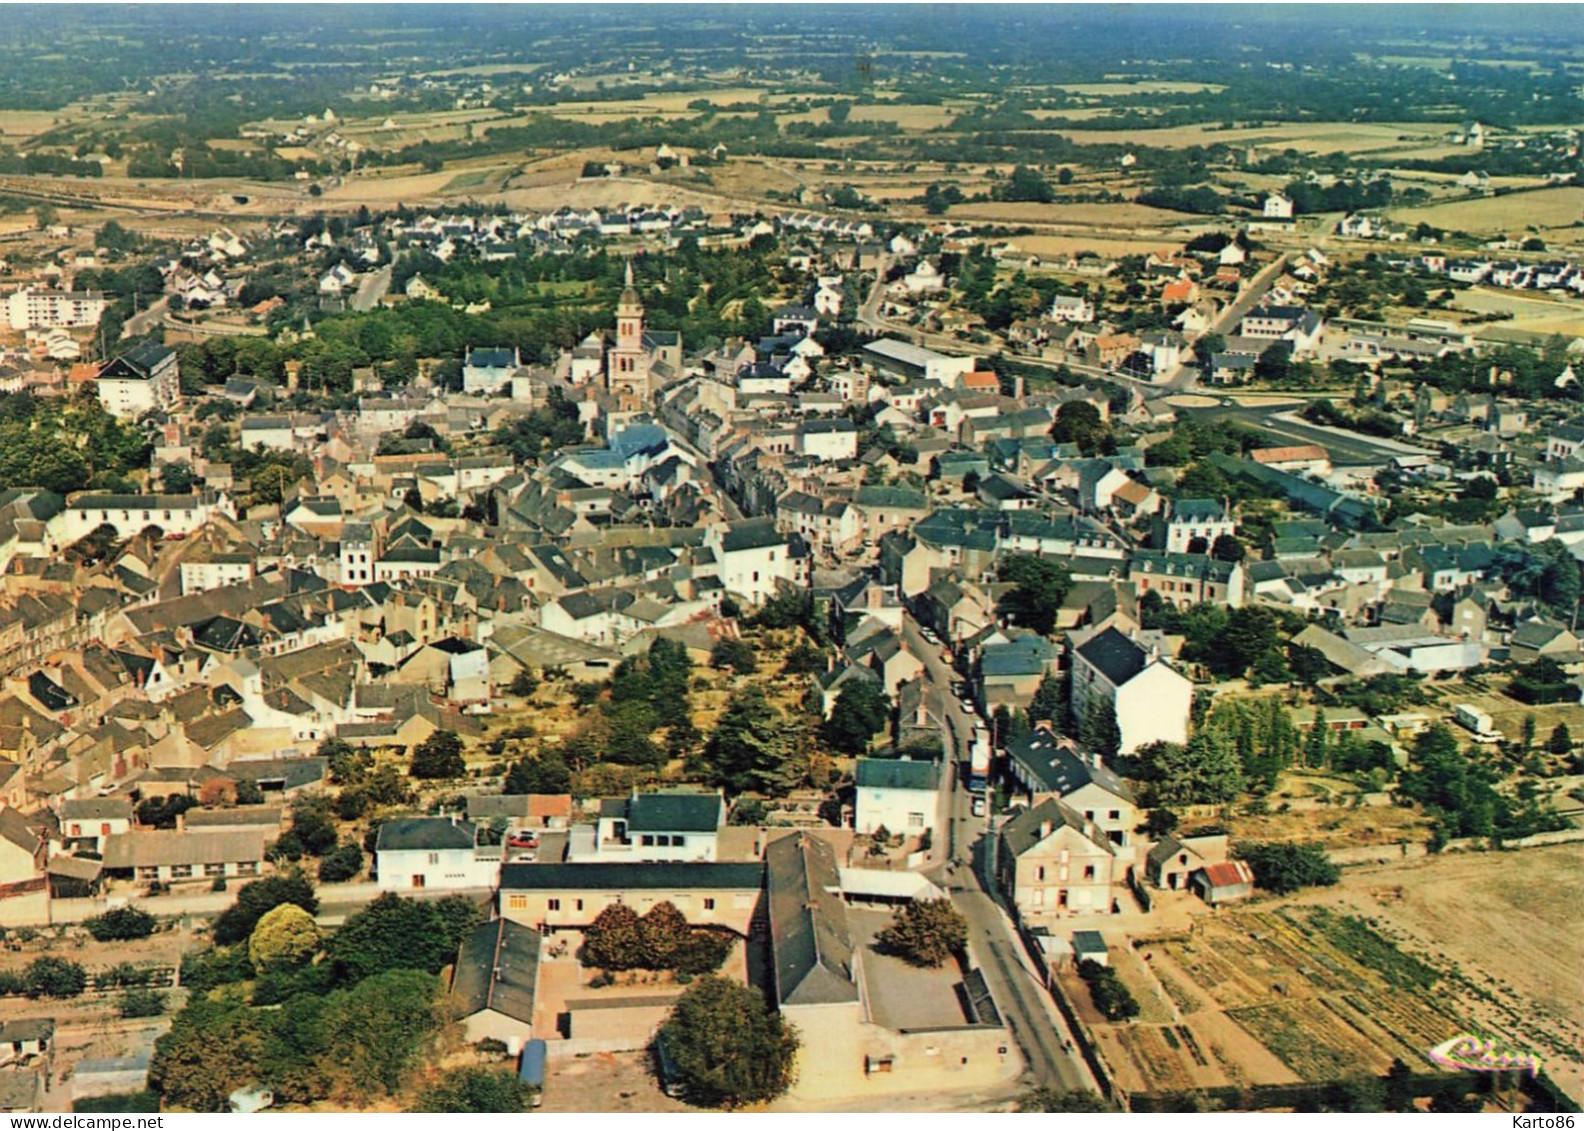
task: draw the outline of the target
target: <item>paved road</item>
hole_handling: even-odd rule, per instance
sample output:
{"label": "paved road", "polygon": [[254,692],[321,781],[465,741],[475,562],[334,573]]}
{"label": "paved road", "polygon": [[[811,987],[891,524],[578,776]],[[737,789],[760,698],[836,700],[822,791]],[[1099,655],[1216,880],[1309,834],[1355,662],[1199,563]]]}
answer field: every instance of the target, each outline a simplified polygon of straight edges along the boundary
{"label": "paved road", "polygon": [[[970,796],[951,772],[943,785],[950,795],[943,803],[949,816],[947,846],[951,863],[935,869],[929,878],[947,891],[969,924],[969,947],[978,957],[995,1002],[1014,1032],[1036,1085],[1064,1090],[1099,1090],[1079,1054],[1064,1050],[1069,1037],[1044,988],[1024,962],[1021,944],[1005,914],[989,894],[991,837],[989,819],[972,817]],[[923,658],[928,677],[943,693],[948,748],[954,762],[966,757],[978,715],[964,708],[950,689],[955,675],[942,658],[943,647],[925,642],[913,617],[904,617],[903,636],[910,649]]]}
{"label": "paved road", "polygon": [[389,288],[392,275],[392,264],[387,265],[362,277],[357,293],[351,301],[351,309],[357,312],[367,312],[375,308],[383,299]]}
{"label": "paved road", "polygon": [[1200,420],[1229,419],[1243,423],[1268,435],[1274,440],[1297,445],[1318,444],[1326,449],[1336,465],[1373,465],[1385,463],[1400,455],[1429,450],[1397,441],[1386,443],[1362,434],[1315,426],[1295,417],[1306,402],[1296,399],[1290,402],[1257,406],[1218,406],[1178,411]]}
{"label": "paved road", "polygon": [[160,299],[142,311],[125,320],[120,339],[125,340],[147,335],[164,320],[168,312],[168,296]]}

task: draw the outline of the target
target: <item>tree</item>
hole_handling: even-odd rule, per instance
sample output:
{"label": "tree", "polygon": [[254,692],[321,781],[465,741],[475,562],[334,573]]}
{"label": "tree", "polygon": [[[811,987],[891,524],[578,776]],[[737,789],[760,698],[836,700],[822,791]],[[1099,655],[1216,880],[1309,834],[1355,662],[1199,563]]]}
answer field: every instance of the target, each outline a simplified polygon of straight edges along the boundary
{"label": "tree", "polygon": [[508,795],[541,794],[564,794],[569,792],[571,784],[571,771],[558,751],[542,752],[536,757],[521,759],[511,765],[504,782],[502,792]]}
{"label": "tree", "polygon": [[1287,894],[1307,886],[1332,886],[1340,880],[1340,869],[1329,860],[1322,846],[1311,844],[1303,845],[1293,844],[1249,842],[1236,845],[1234,854],[1248,863],[1254,874],[1256,885],[1275,894]]}
{"label": "tree", "polygon": [[993,189],[997,199],[1010,202],[1051,203],[1055,198],[1055,191],[1040,173],[1035,169],[1020,165],[1016,167],[1006,181]]}
{"label": "tree", "polygon": [[929,900],[914,899],[896,912],[891,923],[876,935],[876,942],[883,951],[898,955],[913,965],[936,968],[965,948],[968,934],[968,923],[947,897]]}
{"label": "tree", "polygon": [[1045,721],[1054,723],[1062,718],[1067,700],[1067,692],[1063,681],[1051,673],[1046,673],[1042,678],[1029,704],[1027,715],[1031,722]]}
{"label": "tree", "polygon": [[731,670],[738,674],[752,674],[757,668],[756,650],[745,641],[738,639],[722,639],[711,649],[710,666],[718,670]]}
{"label": "tree", "polygon": [[322,935],[313,917],[296,905],[287,903],[274,908],[261,917],[249,938],[248,951],[250,960],[258,972],[295,968],[307,962],[320,948]]}
{"label": "tree", "polygon": [[877,680],[852,679],[841,689],[833,706],[831,716],[821,729],[826,742],[839,753],[855,756],[865,753],[873,736],[887,726],[891,713],[891,702]]}
{"label": "tree", "polygon": [[462,755],[462,744],[458,735],[449,730],[438,730],[413,748],[410,776],[421,779],[445,779],[463,777],[467,771]]}
{"label": "tree", "polygon": [[473,1066],[448,1069],[438,1081],[422,1090],[412,1111],[423,1113],[520,1113],[527,1110],[535,1089],[521,1082],[514,1071]]}
{"label": "tree", "polygon": [[1091,697],[1079,726],[1079,741],[1081,745],[1109,760],[1118,756],[1121,746],[1120,728],[1113,703],[1107,698],[1097,695]]}
{"label": "tree", "polygon": [[640,924],[642,968],[656,970],[673,968],[679,955],[687,945],[692,932],[685,918],[672,902],[662,900],[641,917]]}
{"label": "tree", "polygon": [[513,677],[508,686],[508,690],[512,695],[524,698],[531,697],[540,685],[540,678],[531,667],[524,666]]}
{"label": "tree", "polygon": [[1136,999],[1122,982],[1114,969],[1107,965],[1102,965],[1090,959],[1085,959],[1078,964],[1078,973],[1089,989],[1094,1005],[1106,1019],[1114,1022],[1129,1020],[1139,1014],[1140,1007]]}
{"label": "tree", "polygon": [[367,749],[353,746],[341,738],[331,737],[322,741],[316,751],[316,756],[327,760],[331,782],[338,784],[354,784],[362,781],[373,765],[373,757]]}
{"label": "tree", "polygon": [[1086,456],[1105,454],[1104,450],[1111,439],[1111,429],[1104,419],[1098,407],[1087,401],[1068,401],[1061,406],[1050,431],[1051,438],[1059,443],[1075,443]]}
{"label": "tree", "polygon": [[1307,645],[1289,644],[1287,650],[1288,667],[1292,674],[1300,681],[1312,687],[1331,673],[1331,665],[1320,650]]}
{"label": "tree", "polygon": [[109,909],[104,914],[87,919],[83,924],[96,941],[113,941],[143,939],[149,937],[156,927],[155,917],[140,908],[130,907]]}
{"label": "tree", "polygon": [[237,1088],[256,1082],[265,1035],[261,1015],[235,999],[194,996],[174,1019],[170,1031],[156,1041],[149,1069],[149,1087],[160,1094],[166,1109],[199,1112],[229,1111],[229,1094]]}
{"label": "tree", "polygon": [[779,1013],[768,1010],[761,993],[715,976],[705,976],[686,990],[662,1027],[660,1036],[690,1099],[700,1104],[731,1109],[770,1101],[782,1095],[792,1085],[798,1038]]}
{"label": "tree", "polygon": [[41,997],[62,998],[76,997],[85,991],[87,983],[86,972],[80,964],[53,956],[45,955],[34,959],[23,971],[23,985],[26,996],[36,999]]}
{"label": "tree", "polygon": [[334,848],[338,838],[337,829],[330,811],[330,805],[324,798],[300,798],[292,804],[292,832],[306,853],[317,857]]}
{"label": "tree", "polygon": [[1156,742],[1140,749],[1137,756],[1144,765],[1147,778],[1153,782],[1152,795],[1154,804],[1172,807],[1203,804],[1224,804],[1236,799],[1244,788],[1243,767],[1234,743],[1222,728],[1205,726],[1195,733],[1187,744]]}
{"label": "tree", "polygon": [[358,845],[348,842],[325,854],[321,859],[318,870],[318,879],[322,882],[336,883],[349,881],[354,878],[363,870],[363,854]]}
{"label": "tree", "polygon": [[351,1089],[364,1094],[374,1091],[369,1085],[376,1085],[387,1095],[395,1094],[405,1083],[411,1071],[421,1062],[441,1024],[436,1003],[440,986],[432,972],[408,967],[394,968],[361,981],[349,991],[337,995],[325,1015],[327,1046],[333,1050],[337,1066]]}
{"label": "tree", "polygon": [[789,787],[792,779],[787,763],[793,752],[792,736],[788,733],[783,715],[766,697],[763,688],[756,684],[750,684],[735,691],[706,747],[705,756],[712,782],[723,787],[733,794],[744,793],[780,794]]}
{"label": "tree", "polygon": [[449,896],[436,900],[412,900],[386,891],[349,919],[331,938],[326,949],[339,977],[345,982],[358,982],[392,970],[419,970],[434,973],[453,960],[463,939],[483,918],[482,908],[462,896]]}
{"label": "tree", "polygon": [[644,933],[639,914],[626,904],[616,903],[605,907],[585,931],[582,959],[584,965],[609,970],[626,970],[641,967],[644,957]]}
{"label": "tree", "polygon": [[1002,597],[998,606],[998,612],[1014,621],[1017,625],[1042,634],[1050,634],[1054,629],[1057,617],[1073,582],[1068,570],[1060,563],[1031,554],[1013,554],[1003,560],[998,569],[999,579],[1016,586]]}
{"label": "tree", "polygon": [[264,914],[283,903],[295,904],[312,916],[317,914],[320,906],[311,883],[299,873],[267,877],[247,884],[239,892],[236,902],[216,919],[211,933],[216,945],[227,946],[246,941]]}
{"label": "tree", "polygon": [[1553,729],[1549,737],[1547,745],[1549,752],[1555,755],[1566,755],[1571,752],[1573,745],[1570,733],[1565,723],[1559,723]]}
{"label": "tree", "polygon": [[1241,541],[1231,534],[1223,534],[1217,537],[1210,550],[1211,556],[1220,561],[1235,563],[1243,561],[1247,555],[1247,550]]}
{"label": "tree", "polygon": [[161,484],[164,491],[174,494],[188,494],[194,489],[194,474],[190,465],[182,460],[163,466],[160,471]]}

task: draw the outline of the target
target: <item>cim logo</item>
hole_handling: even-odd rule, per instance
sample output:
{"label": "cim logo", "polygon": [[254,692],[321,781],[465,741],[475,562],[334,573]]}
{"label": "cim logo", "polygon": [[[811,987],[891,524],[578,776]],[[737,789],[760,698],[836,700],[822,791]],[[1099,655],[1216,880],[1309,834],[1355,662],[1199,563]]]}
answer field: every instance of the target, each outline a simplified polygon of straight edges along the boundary
{"label": "cim logo", "polygon": [[1541,1067],[1541,1060],[1532,1054],[1509,1048],[1498,1038],[1484,1038],[1464,1033],[1435,1047],[1427,1054],[1429,1060],[1440,1066],[1482,1072],[1525,1071],[1537,1075]]}

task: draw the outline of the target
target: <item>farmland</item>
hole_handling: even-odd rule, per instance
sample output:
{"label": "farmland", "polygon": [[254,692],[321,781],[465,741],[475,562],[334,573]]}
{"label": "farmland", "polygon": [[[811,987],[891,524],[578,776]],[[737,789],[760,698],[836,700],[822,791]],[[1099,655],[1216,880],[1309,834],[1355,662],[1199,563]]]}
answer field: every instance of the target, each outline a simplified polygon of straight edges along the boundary
{"label": "farmland", "polygon": [[1389,214],[1395,219],[1408,224],[1427,223],[1437,227],[1483,233],[1519,231],[1530,225],[1543,229],[1570,227],[1584,217],[1584,188],[1561,187],[1512,195],[1451,202],[1416,208],[1394,210]]}
{"label": "farmland", "polygon": [[[1584,1000],[1577,975],[1576,908],[1584,896],[1584,853],[1576,844],[1509,854],[1451,855],[1349,870],[1340,885],[1194,920],[1188,933],[1135,941],[1126,979],[1141,1001],[1155,985],[1180,1016],[1164,1019],[1151,1001],[1140,1020],[1123,1026],[1100,1023],[1075,976],[1062,982],[1124,1090],[1166,1091],[1226,1085],[1330,1080],[1345,1075],[1383,1072],[1395,1056],[1418,1066],[1426,1049],[1465,1030],[1496,1035],[1545,1059],[1548,1073],[1565,1085],[1583,1080]],[[1525,883],[1513,883],[1515,861],[1522,863]],[[1151,985],[1140,987],[1138,969]]]}
{"label": "farmland", "polygon": [[1382,1073],[1394,1057],[1418,1059],[1425,1048],[1459,1031],[1463,1021],[1436,991],[1443,977],[1437,970],[1396,948],[1360,920],[1320,908],[1249,909],[1195,923],[1189,935],[1135,943],[1155,978],[1182,1015],[1176,1026],[1102,1027],[1101,1041],[1125,1088],[1157,1090],[1236,1083],[1283,1083],[1326,1080],[1362,1072]]}

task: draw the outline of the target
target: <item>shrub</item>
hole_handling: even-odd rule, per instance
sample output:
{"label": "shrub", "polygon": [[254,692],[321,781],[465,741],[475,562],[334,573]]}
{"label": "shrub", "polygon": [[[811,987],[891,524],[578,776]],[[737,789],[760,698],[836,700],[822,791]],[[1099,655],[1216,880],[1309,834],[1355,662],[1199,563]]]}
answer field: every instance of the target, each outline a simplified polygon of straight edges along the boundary
{"label": "shrub", "polygon": [[140,908],[130,907],[109,909],[104,914],[87,919],[83,924],[94,939],[102,942],[140,939],[150,937],[156,926],[155,917]]}
{"label": "shrub", "polygon": [[1237,845],[1235,855],[1249,863],[1253,872],[1256,885],[1275,894],[1286,894],[1307,886],[1328,886],[1336,884],[1340,878],[1340,869],[1331,862],[1321,846],[1251,842]]}
{"label": "shrub", "polygon": [[42,956],[29,963],[24,972],[24,985],[27,996],[35,999],[40,997],[69,998],[82,994],[86,988],[87,980],[85,969],[75,962],[51,956]]}
{"label": "shrub", "polygon": [[121,995],[116,1005],[118,1015],[124,1019],[142,1018],[159,1016],[164,1013],[167,1002],[167,995],[162,992],[144,988],[135,988]]}
{"label": "shrub", "polygon": [[355,844],[348,843],[328,853],[322,858],[318,871],[318,878],[323,882],[344,882],[353,879],[361,872],[363,865],[363,855],[361,849]]}
{"label": "shrub", "polygon": [[1078,972],[1088,987],[1095,1007],[1110,1021],[1128,1020],[1139,1015],[1140,1009],[1137,1001],[1110,967],[1086,959],[1079,963]]}
{"label": "shrub", "polygon": [[7,996],[15,996],[23,994],[26,989],[25,979],[20,972],[9,970],[0,970],[0,997]]}

